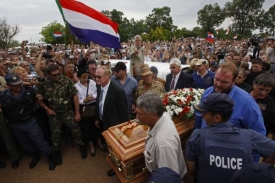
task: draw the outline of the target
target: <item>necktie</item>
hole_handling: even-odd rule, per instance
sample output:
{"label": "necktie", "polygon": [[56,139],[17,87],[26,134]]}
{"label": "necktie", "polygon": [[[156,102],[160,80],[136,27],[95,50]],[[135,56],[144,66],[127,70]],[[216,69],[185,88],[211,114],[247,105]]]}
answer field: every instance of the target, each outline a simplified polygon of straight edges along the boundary
{"label": "necktie", "polygon": [[103,112],[103,102],[102,98],[103,100],[103,95],[104,91],[102,88],[101,91],[99,101],[99,114],[100,120],[102,120]]}
{"label": "necktie", "polygon": [[175,75],[173,75],[173,77],[170,87],[170,91],[174,89],[175,85]]}

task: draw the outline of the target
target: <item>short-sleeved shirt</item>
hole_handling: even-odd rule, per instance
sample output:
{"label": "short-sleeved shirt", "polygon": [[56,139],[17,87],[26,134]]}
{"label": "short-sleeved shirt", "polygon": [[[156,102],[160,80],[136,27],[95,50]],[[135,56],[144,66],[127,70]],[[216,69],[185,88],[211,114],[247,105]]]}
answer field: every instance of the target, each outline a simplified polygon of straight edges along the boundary
{"label": "short-sleeved shirt", "polygon": [[65,112],[71,109],[72,109],[73,102],[73,98],[78,92],[74,85],[74,84],[68,77],[61,75],[60,77],[59,75],[59,80],[57,81],[46,80],[46,81],[39,84],[37,90],[37,94],[41,94],[49,103],[49,107],[55,111],[56,112],[60,113]]}
{"label": "short-sleeved shirt", "polygon": [[165,112],[160,118],[152,129],[148,132],[145,144],[145,149],[144,153],[146,165],[149,171],[152,172],[155,168],[167,167],[175,171],[182,177],[186,171],[186,167],[181,146],[181,143],[179,135],[172,120],[171,120],[169,115]]}
{"label": "short-sleeved shirt", "polygon": [[127,97],[128,109],[128,113],[132,114],[132,109],[133,99],[134,93],[136,89],[138,84],[137,83],[136,78],[135,80],[132,76],[128,76],[127,74],[126,78],[125,83],[121,83],[116,77],[117,76],[113,76],[111,77],[112,81],[121,87],[125,92]]}

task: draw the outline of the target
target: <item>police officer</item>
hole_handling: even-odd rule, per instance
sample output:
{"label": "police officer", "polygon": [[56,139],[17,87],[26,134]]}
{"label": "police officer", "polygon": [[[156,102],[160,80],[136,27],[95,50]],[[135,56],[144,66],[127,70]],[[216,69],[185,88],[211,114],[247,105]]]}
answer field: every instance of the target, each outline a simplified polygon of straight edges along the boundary
{"label": "police officer", "polygon": [[15,137],[22,145],[33,157],[33,158],[29,166],[31,169],[35,167],[40,159],[40,155],[38,151],[39,150],[48,157],[49,163],[49,170],[54,170],[56,166],[52,154],[52,150],[49,145],[44,139],[42,132],[35,120],[34,114],[35,110],[35,92],[31,86],[27,89],[23,86],[23,82],[17,75],[13,74],[7,74],[5,78],[8,88],[0,96],[1,110]]}
{"label": "police officer", "polygon": [[[202,102],[198,105],[195,106],[195,110],[202,113],[202,115],[208,126],[204,128],[195,130],[191,135],[186,144],[186,150],[187,170],[191,175],[195,175],[199,183],[203,182],[208,183],[229,183],[235,171],[239,170],[245,165],[253,162],[252,149],[264,157],[269,157],[264,161],[274,163],[275,157],[275,142],[263,136],[256,131],[245,129],[238,129],[229,121],[233,110],[234,102],[227,94],[221,93],[212,93]],[[195,172],[197,168],[197,172]]]}

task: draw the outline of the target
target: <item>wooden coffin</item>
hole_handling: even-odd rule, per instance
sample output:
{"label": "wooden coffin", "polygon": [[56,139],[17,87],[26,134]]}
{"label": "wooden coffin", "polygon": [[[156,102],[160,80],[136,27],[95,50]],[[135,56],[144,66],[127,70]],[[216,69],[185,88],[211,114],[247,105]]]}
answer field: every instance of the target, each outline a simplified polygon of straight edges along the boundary
{"label": "wooden coffin", "polygon": [[[121,131],[122,127],[128,124],[126,121],[125,123],[112,127],[102,133],[105,139],[106,139],[108,151],[106,158],[111,167],[113,168],[116,174],[122,183],[140,183],[145,181],[149,178],[150,174],[146,167],[143,153],[145,145],[145,139],[147,134],[148,128],[142,125],[139,125],[131,130],[126,130],[123,134]],[[179,118],[172,119],[173,120],[181,138],[181,141],[183,149],[188,138],[192,132],[194,124],[194,119],[187,120],[183,120]],[[135,120],[130,121],[135,123]]]}

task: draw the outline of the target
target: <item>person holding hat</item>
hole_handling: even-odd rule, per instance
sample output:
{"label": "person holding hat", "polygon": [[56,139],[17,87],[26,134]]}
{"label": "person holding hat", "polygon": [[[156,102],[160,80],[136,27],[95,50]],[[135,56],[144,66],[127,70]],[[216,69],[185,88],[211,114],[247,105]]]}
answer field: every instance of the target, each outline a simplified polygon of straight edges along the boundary
{"label": "person holding hat", "polygon": [[138,83],[137,89],[135,95],[135,99],[136,99],[141,95],[145,93],[150,92],[159,96],[160,96],[165,92],[163,84],[159,82],[154,80],[153,77],[153,73],[148,66],[144,65],[141,66],[141,71],[140,73],[142,77],[142,81]]}
{"label": "person holding hat", "polygon": [[123,89],[125,93],[127,98],[128,108],[128,113],[129,119],[132,119],[132,113],[134,109],[134,99],[133,97],[136,90],[138,84],[135,78],[134,78],[126,73],[128,71],[124,62],[117,62],[114,68],[112,68],[112,70],[114,74],[111,78],[112,81],[118,85]]}
{"label": "person holding hat", "polygon": [[214,74],[213,72],[208,70],[208,61],[204,59],[200,59],[195,65],[197,72],[194,72],[192,75],[193,80],[194,84],[194,88],[206,89],[211,86],[213,86],[214,78]]}
{"label": "person holding hat", "polygon": [[23,85],[23,83],[19,76],[14,74],[6,74],[5,78],[8,88],[0,96],[1,110],[6,120],[10,127],[12,132],[15,137],[20,143],[33,157],[33,158],[29,166],[31,169],[35,167],[41,158],[39,151],[41,151],[48,158],[49,164],[49,170],[54,170],[56,166],[52,153],[52,149],[49,145],[44,139],[43,134],[40,128],[36,122],[34,114],[36,105],[35,100],[35,90],[30,86],[27,90]]}
{"label": "person holding hat", "polygon": [[189,138],[186,144],[186,160],[188,173],[196,177],[198,183],[221,183],[219,182],[229,183],[234,173],[245,165],[253,162],[253,156],[252,152],[254,151],[266,158],[265,163],[275,163],[275,142],[258,133],[255,131],[247,129],[240,129],[234,126],[231,122],[230,117],[234,112],[233,108],[235,102],[230,97],[230,96],[224,93],[212,93],[197,105],[194,106],[195,110],[200,113],[201,113],[207,125],[207,127],[200,129],[196,129]]}

